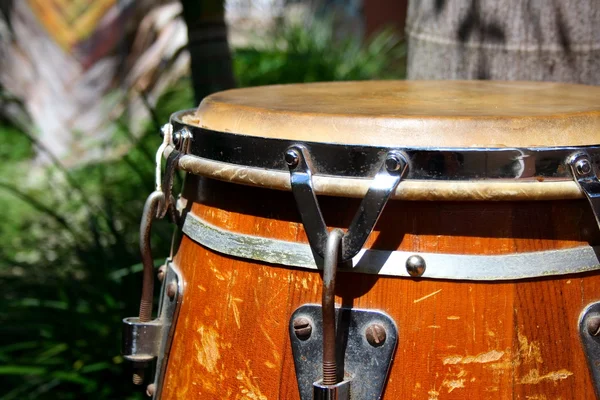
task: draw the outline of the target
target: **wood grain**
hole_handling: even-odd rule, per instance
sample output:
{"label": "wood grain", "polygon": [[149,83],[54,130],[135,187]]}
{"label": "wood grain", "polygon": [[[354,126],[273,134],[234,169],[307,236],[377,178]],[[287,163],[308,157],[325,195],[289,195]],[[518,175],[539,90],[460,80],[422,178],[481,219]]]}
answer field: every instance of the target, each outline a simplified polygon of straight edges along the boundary
{"label": "wood grain", "polygon": [[[578,337],[577,324],[579,313],[587,303],[600,299],[600,277],[595,273],[507,282],[470,282],[382,277],[352,273],[339,273],[336,287],[337,303],[347,307],[380,309],[391,315],[398,325],[400,338],[384,399],[593,399],[593,387]],[[265,264],[222,255],[206,249],[184,236],[174,261],[181,269],[186,285],[169,361],[163,395],[167,399],[299,399],[288,333],[289,316],[302,304],[320,302],[321,278],[318,272]],[[600,244],[597,227],[584,201],[554,201],[531,203],[430,203],[393,202],[386,210],[367,246],[377,248],[476,254],[500,254],[577,246],[583,243]],[[213,223],[231,230],[288,240],[307,241],[290,194],[208,181],[192,177],[187,186],[188,210]],[[358,204],[353,199],[322,199],[321,203],[329,225],[346,227]]]}

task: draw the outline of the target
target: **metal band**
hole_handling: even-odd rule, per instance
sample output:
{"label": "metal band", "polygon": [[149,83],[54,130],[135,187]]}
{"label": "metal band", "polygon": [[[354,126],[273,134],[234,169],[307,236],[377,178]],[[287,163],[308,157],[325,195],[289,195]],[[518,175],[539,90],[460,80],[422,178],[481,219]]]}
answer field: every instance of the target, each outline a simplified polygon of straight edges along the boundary
{"label": "metal band", "polygon": [[373,178],[377,173],[387,154],[391,151],[403,151],[410,161],[409,172],[405,179],[410,180],[459,181],[477,181],[500,180],[523,181],[564,181],[572,179],[566,159],[576,151],[586,151],[596,164],[600,162],[600,146],[570,147],[496,148],[397,148],[382,146],[363,146],[313,142],[299,142],[282,139],[267,138],[212,131],[184,123],[181,118],[194,110],[177,112],[170,117],[175,131],[187,128],[193,137],[190,147],[190,156],[246,168],[264,169],[275,172],[287,172],[288,168],[281,156],[291,146],[301,144],[309,151],[315,161],[314,174],[344,178]]}
{"label": "metal band", "polygon": [[[422,278],[482,281],[489,280],[512,280],[586,272],[600,269],[600,246],[581,246],[576,248],[500,255],[468,255],[437,253],[417,253],[427,265]],[[228,255],[270,263],[309,269],[318,269],[309,244],[286,241],[238,233],[222,229],[207,222],[192,213],[188,213],[183,226],[183,232],[194,241],[212,250]],[[381,275],[410,277],[406,268],[407,260],[416,253],[403,251],[390,251],[363,249],[352,260],[351,269],[346,268],[339,271],[368,273]]]}

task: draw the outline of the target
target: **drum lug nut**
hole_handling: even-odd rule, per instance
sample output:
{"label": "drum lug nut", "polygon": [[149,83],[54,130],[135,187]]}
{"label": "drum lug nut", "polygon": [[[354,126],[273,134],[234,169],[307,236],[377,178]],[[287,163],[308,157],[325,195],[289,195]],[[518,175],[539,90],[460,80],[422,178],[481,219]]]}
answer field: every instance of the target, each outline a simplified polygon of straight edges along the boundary
{"label": "drum lug nut", "polygon": [[292,149],[290,149],[285,152],[284,158],[287,165],[291,168],[295,168],[299,163],[300,156],[299,155],[297,151]]}
{"label": "drum lug nut", "polygon": [[366,338],[369,344],[374,347],[378,347],[383,345],[386,339],[387,335],[385,329],[382,325],[378,324],[373,324],[366,328],[365,332]]}
{"label": "drum lug nut", "polygon": [[167,287],[167,294],[170,299],[173,299],[175,296],[177,292],[177,283],[174,281],[173,281],[169,283]]}
{"label": "drum lug nut", "polygon": [[588,318],[586,323],[587,327],[588,333],[593,336],[599,336],[600,334],[600,315],[594,315],[589,317]]}
{"label": "drum lug nut", "polygon": [[421,277],[426,269],[426,265],[425,261],[421,256],[417,255],[412,255],[407,259],[406,264],[406,269],[409,275],[413,277]]}
{"label": "drum lug nut", "polygon": [[312,326],[311,322],[308,318],[304,317],[299,317],[293,320],[293,326],[294,332],[297,338],[301,340],[305,340],[309,339],[312,333]]}

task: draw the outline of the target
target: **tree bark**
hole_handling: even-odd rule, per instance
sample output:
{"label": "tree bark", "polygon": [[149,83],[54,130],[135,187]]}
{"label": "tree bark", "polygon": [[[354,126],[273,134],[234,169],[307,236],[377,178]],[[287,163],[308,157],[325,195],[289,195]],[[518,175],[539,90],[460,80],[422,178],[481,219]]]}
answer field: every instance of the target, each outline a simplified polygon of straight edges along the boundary
{"label": "tree bark", "polygon": [[600,85],[600,8],[597,0],[451,0],[412,0],[409,5],[406,30],[408,37],[408,79],[483,79],[508,80],[559,81]]}
{"label": "tree bark", "polygon": [[191,71],[195,97],[198,104],[206,96],[217,91],[231,88],[235,86],[231,56],[228,44],[226,25],[224,19],[224,0],[180,0],[183,7],[183,16],[188,28],[188,46],[191,57]]}

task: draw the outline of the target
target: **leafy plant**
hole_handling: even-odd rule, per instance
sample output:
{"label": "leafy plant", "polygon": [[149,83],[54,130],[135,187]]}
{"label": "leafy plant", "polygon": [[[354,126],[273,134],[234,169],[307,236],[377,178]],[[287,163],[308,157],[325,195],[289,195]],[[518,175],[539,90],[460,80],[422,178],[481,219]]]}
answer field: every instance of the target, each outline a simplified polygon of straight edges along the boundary
{"label": "leafy plant", "polygon": [[287,22],[280,25],[266,41],[255,40],[256,46],[235,50],[234,69],[239,86],[253,86],[271,84],[326,81],[403,78],[405,74],[404,60],[405,54],[405,46],[397,34],[391,30],[383,30],[364,43],[352,37],[346,38],[336,38],[332,19],[314,19],[307,23],[299,22]]}
{"label": "leafy plant", "polygon": [[[156,126],[148,123],[145,136],[135,141],[126,130],[119,133],[112,144],[134,140],[133,149],[119,159],[66,171],[58,161],[38,178],[26,175],[31,145],[23,134],[12,127],[4,126],[0,129],[0,140],[10,144],[10,162],[1,165],[0,184],[0,206],[7,217],[0,219],[0,232],[4,243],[0,250],[0,287],[4,300],[0,323],[1,344],[0,351],[0,400],[16,399],[141,398],[141,392],[133,388],[120,352],[120,327],[122,317],[136,315],[141,283],[138,244],[139,221],[145,197],[154,187],[154,153],[160,141]],[[192,93],[186,80],[164,95],[155,109],[157,121],[168,121],[168,111],[192,107]],[[157,239],[154,248],[158,257],[167,254],[173,227],[159,222],[154,230]]]}

